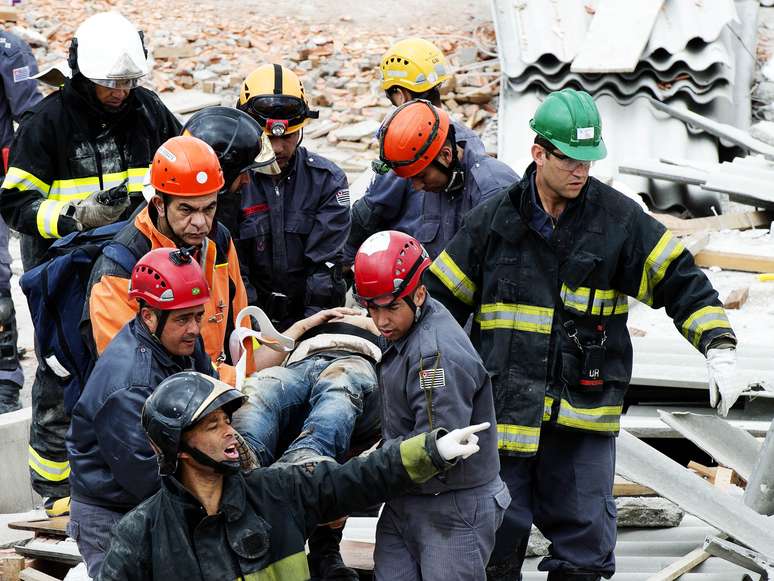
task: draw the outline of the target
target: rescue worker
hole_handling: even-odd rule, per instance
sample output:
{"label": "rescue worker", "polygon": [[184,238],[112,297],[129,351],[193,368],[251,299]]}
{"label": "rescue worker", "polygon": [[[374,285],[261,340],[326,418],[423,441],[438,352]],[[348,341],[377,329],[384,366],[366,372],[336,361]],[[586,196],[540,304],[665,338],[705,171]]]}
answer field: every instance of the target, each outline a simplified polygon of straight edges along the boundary
{"label": "rescue worker", "polygon": [[241,189],[250,180],[249,171],[255,171],[269,175],[276,175],[280,173],[269,139],[259,124],[247,114],[235,108],[227,107],[208,107],[196,113],[188,120],[183,128],[183,135],[190,135],[200,139],[212,147],[216,154],[223,170],[226,188],[219,196],[215,219],[228,228],[233,240],[239,237],[239,223],[241,215]]}
{"label": "rescue worker", "polygon": [[254,173],[242,191],[242,213],[238,246],[240,259],[247,284],[249,302],[262,308],[279,328],[283,328],[322,309],[343,305],[346,291],[341,271],[341,252],[350,228],[349,191],[345,173],[329,160],[301,146],[304,126],[319,114],[309,108],[301,81],[292,71],[279,65],[265,64],[250,73],[242,84],[238,108],[248,113],[261,125],[268,136],[282,174],[273,177]]}
{"label": "rescue worker", "polygon": [[466,334],[442,305],[430,296],[421,281],[422,273],[432,264],[426,250],[412,237],[397,231],[383,231],[366,239],[355,257],[355,297],[368,311],[376,328],[389,345],[384,351],[379,371],[382,405],[381,423],[383,439],[408,438],[429,429],[454,429],[473,423],[486,422],[490,427],[480,435],[481,454],[463,461],[443,475],[431,479],[386,504],[377,523],[374,559],[376,580],[484,580],[486,566],[495,541],[495,533],[510,502],[509,492],[499,475],[492,389],[489,375]]}
{"label": "rescue worker", "polygon": [[201,268],[187,251],[159,248],[143,256],[134,267],[128,297],[139,304],[139,313],[119,331],[98,360],[80,398],[73,411],[71,425],[67,435],[68,456],[71,467],[70,481],[72,494],[68,535],[76,541],[91,578],[96,577],[107,549],[112,528],[126,513],[158,490],[160,483],[155,455],[141,427],[141,413],[144,402],[163,380],[181,371],[192,370],[214,376],[215,372],[201,341],[200,330],[205,304],[210,300],[210,291]]}
{"label": "rescue worker", "polygon": [[[181,126],[154,93],[136,85],[149,70],[142,35],[132,23],[116,12],[94,14],[79,25],[71,44],[68,62],[72,72],[72,79],[64,79],[63,86],[32,108],[21,124],[11,149],[8,172],[0,190],[0,212],[9,226],[21,233],[22,260],[25,272],[47,259],[46,250],[56,239],[78,230],[104,225],[129,216],[142,199],[140,195],[143,177],[158,146],[168,138],[179,133]],[[38,367],[32,390],[33,417],[30,434],[29,463],[33,489],[47,499],[45,505],[51,515],[66,513],[67,501],[56,502],[69,496],[67,480],[69,472],[64,441],[69,422],[57,376],[42,358],[38,356]]]}
{"label": "rescue worker", "polygon": [[[215,153],[209,145],[192,136],[178,136],[167,140],[157,151],[152,162],[148,195],[152,195],[148,206],[143,209],[114,238],[139,258],[152,249],[193,247],[194,259],[201,265],[210,289],[210,300],[206,303],[201,332],[206,350],[223,380],[232,385],[235,381],[235,370],[228,360],[227,340],[234,327],[236,316],[247,303],[235,248],[227,229],[214,221],[219,192],[224,188],[223,173]],[[87,308],[96,349],[100,355],[124,324],[135,316],[138,306],[127,298],[130,275],[119,263],[102,253],[92,270]]]}
{"label": "rescue worker", "polygon": [[[358,248],[368,236],[382,230],[399,230],[414,236],[423,244],[433,258],[441,251],[455,230],[453,226],[459,222],[460,207],[475,205],[479,200],[470,200],[454,191],[422,191],[421,185],[393,172],[375,173],[364,195],[352,204],[352,228],[345,250],[346,263],[351,264]],[[412,100],[425,99],[441,110],[440,88],[452,76],[442,51],[431,42],[420,38],[408,38],[395,43],[383,56],[380,64],[381,86],[392,105],[398,107]],[[458,150],[468,152],[468,156],[477,158],[485,154],[485,147],[478,135],[464,124],[450,119],[453,130],[453,140]]]}
{"label": "rescue worker", "polygon": [[468,211],[497,192],[518,180],[517,174],[505,164],[488,156],[481,150],[460,147],[455,136],[455,128],[446,112],[423,100],[413,100],[398,107],[380,128],[380,161],[375,163],[375,170],[384,174],[390,172],[409,182],[415,192],[422,192],[423,208],[417,215],[420,219],[414,222],[414,227],[406,228],[407,232],[426,244],[431,257],[437,256],[459,228],[463,217]]}
{"label": "rescue worker", "polygon": [[665,307],[680,333],[709,359],[711,382],[719,384],[724,414],[738,396],[733,362],[736,339],[716,293],[683,245],[665,228],[624,195],[589,176],[590,164],[606,155],[599,112],[589,93],[567,89],[549,94],[537,110],[529,125],[537,134],[531,150],[533,161],[519,182],[466,215],[462,228],[432,265],[427,282],[430,292],[448,307],[459,323],[475,314],[472,337],[493,378],[502,474],[513,496],[491,560],[489,579],[518,579],[533,521],[551,542],[551,554],[539,564],[550,580],[592,581],[612,576],[615,570],[616,511],[613,496],[615,445],[624,398],[632,372],[632,347],[627,329],[628,295],[654,308]]}
{"label": "rescue worker", "polygon": [[[36,82],[32,77],[37,74],[37,65],[29,45],[22,39],[10,32],[2,30],[0,34],[0,82],[0,152],[2,156],[2,177],[6,173],[11,143],[14,135],[13,122],[20,122],[22,115],[42,99]],[[0,414],[20,409],[19,393],[24,383],[24,376],[20,366],[17,348],[17,330],[15,312],[10,283],[12,259],[9,250],[9,228],[0,216]]]}
{"label": "rescue worker", "polygon": [[487,428],[486,424],[453,431],[441,437],[442,431],[423,433],[401,442],[388,442],[382,449],[342,465],[325,461],[313,467],[289,466],[263,468],[241,473],[236,433],[229,420],[246,398],[242,393],[213,378],[187,371],[166,379],[147,400],[142,413],[142,422],[157,455],[162,476],[161,490],[130,513],[118,524],[98,580],[116,581],[185,579],[191,581],[210,581],[257,578],[303,581],[310,577],[303,545],[309,530],[317,523],[370,505],[400,493],[450,467],[460,457],[466,457],[478,451],[476,432]]}

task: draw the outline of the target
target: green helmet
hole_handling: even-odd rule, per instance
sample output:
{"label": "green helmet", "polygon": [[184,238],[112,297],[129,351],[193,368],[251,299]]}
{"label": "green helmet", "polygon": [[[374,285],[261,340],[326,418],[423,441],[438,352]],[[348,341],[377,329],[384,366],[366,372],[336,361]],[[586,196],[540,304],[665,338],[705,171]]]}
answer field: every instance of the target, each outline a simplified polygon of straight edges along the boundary
{"label": "green helmet", "polygon": [[595,161],[605,158],[607,154],[606,147],[601,137],[601,121],[599,112],[593,99],[587,92],[568,89],[550,93],[537,109],[534,117],[530,122],[530,126],[535,132],[549,141],[565,155],[577,160],[586,161]]}

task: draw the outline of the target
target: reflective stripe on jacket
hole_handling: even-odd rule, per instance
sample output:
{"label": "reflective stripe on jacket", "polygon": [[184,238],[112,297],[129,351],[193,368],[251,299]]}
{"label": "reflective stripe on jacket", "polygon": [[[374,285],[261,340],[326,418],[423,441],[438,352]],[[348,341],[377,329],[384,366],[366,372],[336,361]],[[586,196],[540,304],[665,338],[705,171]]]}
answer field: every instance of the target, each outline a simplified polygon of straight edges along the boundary
{"label": "reflective stripe on jacket", "polygon": [[[609,435],[617,434],[624,396],[632,373],[632,346],[626,326],[629,296],[656,308],[664,307],[680,332],[703,354],[712,339],[726,335],[736,340],[714,289],[682,244],[656,220],[644,213],[636,203],[591,177],[577,200],[568,204],[548,242],[530,226],[529,187],[536,167],[532,164],[521,182],[470,212],[462,228],[432,265],[427,281],[431,294],[448,307],[460,323],[475,314],[472,337],[493,379],[500,450],[527,457],[537,451],[542,421],[549,421],[565,427]],[[580,378],[584,355],[570,336],[572,329],[563,325],[570,320],[576,327],[581,344],[600,340],[597,325],[605,324],[606,352],[601,390],[581,387]]]}

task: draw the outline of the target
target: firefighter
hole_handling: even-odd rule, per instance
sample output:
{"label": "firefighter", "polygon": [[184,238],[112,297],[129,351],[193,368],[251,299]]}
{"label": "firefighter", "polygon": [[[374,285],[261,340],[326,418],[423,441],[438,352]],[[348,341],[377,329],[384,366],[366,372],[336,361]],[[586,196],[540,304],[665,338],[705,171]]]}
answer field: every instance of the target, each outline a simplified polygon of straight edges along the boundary
{"label": "firefighter", "polygon": [[185,579],[194,581],[260,578],[305,581],[310,577],[303,545],[308,532],[319,521],[330,520],[352,510],[362,509],[401,492],[478,451],[476,432],[487,428],[487,424],[472,426],[442,435],[442,431],[423,433],[401,442],[388,442],[382,449],[342,465],[327,461],[313,466],[289,466],[240,471],[237,435],[229,420],[246,399],[242,393],[213,378],[192,372],[183,372],[166,379],[146,401],[141,419],[158,459],[162,480],[161,490],[130,513],[118,524],[98,580],[117,581]]}
{"label": "firefighter", "polygon": [[346,291],[341,271],[341,252],[350,228],[349,191],[345,173],[329,160],[301,146],[304,126],[319,113],[309,108],[301,81],[292,71],[279,65],[265,64],[249,74],[242,85],[237,108],[248,113],[262,126],[272,145],[281,174],[270,176],[254,173],[242,190],[242,212],[238,245],[240,258],[247,284],[249,302],[262,308],[279,327],[283,328],[319,310],[343,305]]}
{"label": "firefighter", "polygon": [[[23,114],[39,102],[42,98],[36,82],[33,77],[37,74],[37,65],[29,45],[25,41],[9,31],[0,31],[0,52],[2,59],[0,66],[0,150],[2,156],[2,177],[6,172],[11,143],[14,135],[14,122],[20,122]],[[25,380],[19,362],[17,347],[17,332],[15,312],[10,285],[12,260],[9,251],[9,230],[4,220],[0,217],[0,414],[20,409],[19,392]]]}
{"label": "firefighter", "polygon": [[[479,200],[463,200],[456,192],[422,191],[422,185],[392,172],[382,174],[376,173],[363,196],[352,205],[352,230],[345,249],[345,257],[350,265],[357,249],[367,237],[378,231],[391,229],[403,231],[417,238],[425,247],[434,259],[451,237],[450,228],[459,218],[460,208],[476,204]],[[422,38],[408,38],[395,43],[383,56],[380,63],[381,86],[392,105],[398,107],[412,100],[421,99],[431,102],[437,108],[441,108],[440,87],[452,77],[444,54],[432,43]],[[477,158],[485,154],[485,147],[477,134],[462,123],[452,119],[454,144],[458,150],[468,152],[468,156]]]}
{"label": "firefighter", "polygon": [[201,341],[200,330],[205,304],[210,300],[210,291],[201,268],[188,252],[160,247],[143,256],[134,267],[128,297],[138,303],[139,313],[119,331],[97,362],[73,411],[67,442],[72,496],[68,535],[75,540],[87,566],[89,577],[96,577],[108,546],[112,528],[126,513],[158,490],[160,482],[154,454],[141,427],[141,411],[145,400],[164,379],[184,370],[194,370],[207,375],[216,375]]}
{"label": "firefighter", "polygon": [[235,241],[239,235],[239,224],[241,213],[241,189],[250,179],[250,170],[274,176],[280,173],[269,139],[261,127],[254,119],[244,112],[232,107],[208,107],[196,113],[188,120],[183,128],[183,134],[199,138],[213,148],[217,155],[224,173],[225,189],[219,197],[215,219],[227,227]]}
{"label": "firefighter", "polygon": [[385,505],[377,525],[374,559],[376,580],[485,580],[485,568],[494,545],[496,531],[510,502],[509,492],[500,477],[491,382],[483,363],[463,330],[444,307],[430,296],[420,279],[431,262],[426,250],[412,237],[397,231],[383,231],[369,237],[355,256],[355,297],[368,312],[379,332],[388,343],[379,366],[379,375],[382,404],[381,426],[383,439],[404,438],[440,427],[451,430],[473,423],[485,422],[492,426],[480,434],[480,453]]}
{"label": "firefighter", "polygon": [[[75,231],[107,224],[129,216],[142,199],[140,193],[143,179],[155,151],[166,139],[179,133],[180,125],[154,93],[136,85],[149,71],[142,36],[135,26],[117,12],[93,14],[79,26],[71,43],[69,57],[72,79],[64,79],[63,86],[32,108],[22,121],[11,149],[8,171],[0,191],[0,212],[9,226],[21,233],[22,262],[26,271],[47,259],[46,252],[54,240]],[[38,367],[32,390],[33,417],[30,438],[29,463],[33,489],[47,499],[45,505],[51,515],[66,511],[67,502],[55,502],[68,496],[68,472],[64,439],[69,423],[56,373],[38,356]]]}
{"label": "firefighter", "polygon": [[422,192],[423,205],[420,219],[413,222],[415,227],[407,228],[427,249],[432,258],[437,256],[459,228],[464,214],[497,192],[517,182],[518,176],[507,165],[486,155],[483,151],[460,147],[455,136],[455,127],[447,113],[425,100],[414,100],[399,106],[383,124],[379,134],[380,160],[374,164],[374,169],[381,174],[391,173],[410,184],[415,192]]}
{"label": "firefighter", "polygon": [[[210,299],[206,305],[201,331],[206,351],[224,381],[233,384],[236,378],[235,371],[228,359],[227,341],[234,327],[237,314],[248,304],[235,248],[227,229],[214,221],[219,194],[225,184],[222,171],[214,150],[204,142],[192,136],[178,136],[167,140],[158,150],[152,162],[148,195],[152,196],[148,205],[114,237],[137,258],[156,248],[191,248],[195,259],[201,264],[210,289]],[[137,304],[126,296],[131,274],[117,262],[103,253],[97,260],[91,274],[87,311],[97,352],[101,354],[122,326],[134,317],[137,311]]]}
{"label": "firefighter", "polygon": [[567,89],[549,94],[529,122],[536,135],[531,151],[533,160],[520,182],[475,209],[465,219],[461,229],[431,267],[427,283],[431,293],[446,305],[460,323],[475,315],[472,337],[493,378],[502,476],[514,497],[500,530],[489,570],[490,579],[518,578],[533,521],[551,542],[551,554],[539,564],[550,580],[594,581],[615,573],[616,510],[613,495],[615,444],[624,398],[632,372],[632,346],[626,326],[629,296],[655,308],[665,307],[680,333],[708,358],[712,386],[718,385],[724,414],[741,392],[734,373],[736,339],[716,293],[687,250],[668,230],[625,196],[588,175],[591,164],[607,155],[598,110],[589,93]]}

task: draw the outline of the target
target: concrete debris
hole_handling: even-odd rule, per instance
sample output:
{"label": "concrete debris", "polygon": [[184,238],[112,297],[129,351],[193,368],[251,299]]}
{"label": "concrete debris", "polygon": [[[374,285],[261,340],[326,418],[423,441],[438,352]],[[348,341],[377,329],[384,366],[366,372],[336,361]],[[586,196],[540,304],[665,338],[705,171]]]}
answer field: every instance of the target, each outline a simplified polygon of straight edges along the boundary
{"label": "concrete debris", "polygon": [[616,499],[617,515],[617,526],[621,528],[641,527],[645,528],[666,527],[674,527],[679,526],[685,513],[677,506],[664,498],[656,497],[620,497]]}
{"label": "concrete debris", "polygon": [[542,533],[538,528],[533,525],[531,531],[526,552],[526,557],[540,557],[547,556],[549,553],[550,542]]}
{"label": "concrete debris", "polygon": [[365,120],[354,124],[342,127],[333,131],[332,134],[338,141],[358,141],[369,138],[373,139],[381,125],[378,121],[372,120]]}
{"label": "concrete debris", "polygon": [[723,307],[726,309],[738,310],[744,305],[749,297],[749,287],[744,287],[735,289],[723,300]]}

